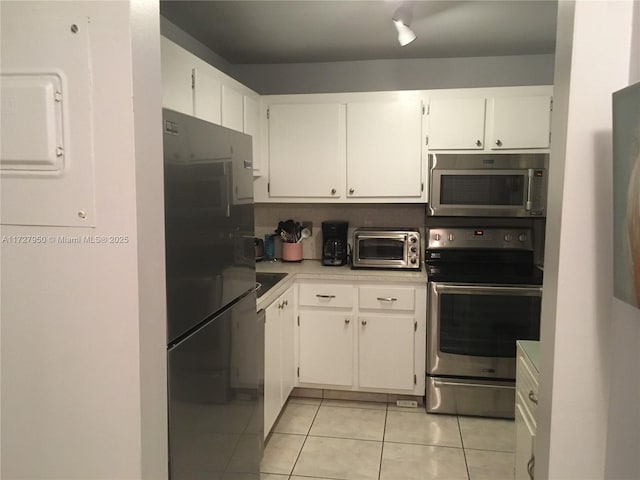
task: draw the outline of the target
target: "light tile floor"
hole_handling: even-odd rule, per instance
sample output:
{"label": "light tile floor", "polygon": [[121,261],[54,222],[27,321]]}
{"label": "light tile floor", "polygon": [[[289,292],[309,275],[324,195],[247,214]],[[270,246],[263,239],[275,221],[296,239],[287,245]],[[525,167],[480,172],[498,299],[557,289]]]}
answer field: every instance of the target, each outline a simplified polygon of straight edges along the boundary
{"label": "light tile floor", "polygon": [[435,479],[458,480],[512,480],[514,463],[514,421],[427,414],[423,408],[404,408],[382,403],[298,398],[290,398],[266,445],[261,468],[261,480],[428,480]]}

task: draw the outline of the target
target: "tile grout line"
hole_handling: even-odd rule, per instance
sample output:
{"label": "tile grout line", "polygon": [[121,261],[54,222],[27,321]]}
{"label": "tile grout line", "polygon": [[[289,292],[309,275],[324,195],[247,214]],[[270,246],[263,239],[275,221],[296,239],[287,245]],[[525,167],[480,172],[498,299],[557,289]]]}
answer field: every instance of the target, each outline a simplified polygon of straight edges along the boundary
{"label": "tile grout line", "polygon": [[315,421],[319,411],[322,404],[321,400],[317,407],[317,409],[307,431],[306,435],[305,433],[305,438],[297,455],[290,472],[289,474],[289,478],[292,476],[298,461],[303,450],[307,440],[309,436],[310,431]]}
{"label": "tile grout line", "polygon": [[465,465],[467,473],[467,477],[469,480],[471,479],[468,462],[467,460],[466,451],[464,444],[463,436],[462,433],[462,429],[460,423],[459,415],[456,415],[456,418],[458,426],[460,437]]}
{"label": "tile grout line", "polygon": [[381,473],[385,442],[386,428],[388,416],[388,403],[386,404],[385,413],[385,419],[383,429],[383,433],[381,445],[381,449],[379,466],[378,475],[378,480],[381,480]]}

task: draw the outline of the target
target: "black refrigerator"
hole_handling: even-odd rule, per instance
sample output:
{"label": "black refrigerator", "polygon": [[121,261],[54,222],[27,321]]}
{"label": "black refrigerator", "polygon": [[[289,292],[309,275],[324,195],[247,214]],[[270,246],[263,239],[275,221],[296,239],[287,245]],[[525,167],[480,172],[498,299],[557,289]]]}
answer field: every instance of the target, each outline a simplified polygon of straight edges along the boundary
{"label": "black refrigerator", "polygon": [[166,264],[169,440],[169,470],[171,480],[189,480],[251,478],[258,479],[263,437],[263,325],[259,324],[256,313],[252,149],[250,136],[164,108],[163,123]]}

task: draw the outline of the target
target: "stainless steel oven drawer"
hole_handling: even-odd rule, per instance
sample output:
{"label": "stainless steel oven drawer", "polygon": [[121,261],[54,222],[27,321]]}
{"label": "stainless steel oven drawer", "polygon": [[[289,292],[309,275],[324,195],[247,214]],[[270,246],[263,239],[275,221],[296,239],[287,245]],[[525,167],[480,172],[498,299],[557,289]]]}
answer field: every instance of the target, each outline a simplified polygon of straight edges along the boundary
{"label": "stainless steel oven drawer", "polygon": [[426,409],[428,413],[455,414],[488,417],[507,418],[514,419],[515,392],[515,382],[501,381],[487,381],[467,379],[427,377],[426,390]]}

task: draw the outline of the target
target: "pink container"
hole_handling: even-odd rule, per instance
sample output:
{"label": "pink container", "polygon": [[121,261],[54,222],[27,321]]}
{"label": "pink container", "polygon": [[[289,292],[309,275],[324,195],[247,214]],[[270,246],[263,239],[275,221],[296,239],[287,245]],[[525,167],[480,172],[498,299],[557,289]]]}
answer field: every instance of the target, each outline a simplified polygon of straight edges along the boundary
{"label": "pink container", "polygon": [[297,262],[302,261],[303,257],[302,255],[303,249],[302,243],[290,243],[282,242],[282,260],[289,262]]}

